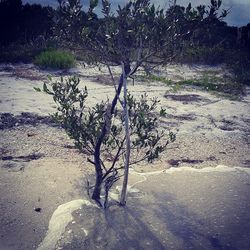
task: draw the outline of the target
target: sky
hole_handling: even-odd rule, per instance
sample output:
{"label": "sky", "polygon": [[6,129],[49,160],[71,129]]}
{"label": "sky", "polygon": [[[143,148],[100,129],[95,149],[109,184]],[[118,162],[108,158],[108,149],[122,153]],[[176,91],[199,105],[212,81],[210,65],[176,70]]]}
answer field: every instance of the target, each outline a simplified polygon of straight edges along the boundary
{"label": "sky", "polygon": [[[226,22],[231,26],[243,26],[249,23],[250,23],[250,0],[222,0],[223,3],[221,8],[224,9],[230,9],[230,13],[225,19]],[[210,3],[210,0],[177,0],[177,4],[181,5],[182,6],[187,6],[191,1],[192,6],[197,6],[202,4],[207,5]],[[49,5],[55,7],[57,6],[57,0],[23,0],[23,3],[38,3],[44,5]],[[169,0],[152,0],[150,1],[156,5],[156,6],[160,5],[162,7],[167,8],[169,5]],[[112,6],[117,6],[118,4],[122,5],[126,3],[128,1],[124,0],[110,0]],[[82,1],[85,8],[87,11],[87,8],[89,0],[86,0]],[[98,13],[98,8],[96,12]],[[101,0],[98,1],[101,2]]]}

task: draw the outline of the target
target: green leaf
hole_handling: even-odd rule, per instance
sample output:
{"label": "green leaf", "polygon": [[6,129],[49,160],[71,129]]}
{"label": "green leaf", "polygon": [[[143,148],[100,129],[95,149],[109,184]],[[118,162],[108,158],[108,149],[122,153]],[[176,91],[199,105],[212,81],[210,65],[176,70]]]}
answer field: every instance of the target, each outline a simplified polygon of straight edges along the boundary
{"label": "green leaf", "polygon": [[98,2],[98,0],[90,0],[90,9],[93,10],[96,6],[97,8]]}
{"label": "green leaf", "polygon": [[166,115],[166,110],[167,109],[161,108],[160,112],[160,116],[163,117],[167,116]]}
{"label": "green leaf", "polygon": [[45,82],[43,85],[43,91],[47,93],[49,92],[49,88],[48,90],[47,86]]}
{"label": "green leaf", "polygon": [[34,90],[38,92],[41,92],[41,89],[37,87],[33,87]]}
{"label": "green leaf", "polygon": [[53,94],[48,88],[45,82],[43,85],[43,91],[48,94],[53,95]]}
{"label": "green leaf", "polygon": [[186,9],[186,12],[189,13],[191,9],[192,8],[191,3],[189,3]]}
{"label": "green leaf", "polygon": [[222,3],[222,0],[218,0],[218,7],[219,9]]}

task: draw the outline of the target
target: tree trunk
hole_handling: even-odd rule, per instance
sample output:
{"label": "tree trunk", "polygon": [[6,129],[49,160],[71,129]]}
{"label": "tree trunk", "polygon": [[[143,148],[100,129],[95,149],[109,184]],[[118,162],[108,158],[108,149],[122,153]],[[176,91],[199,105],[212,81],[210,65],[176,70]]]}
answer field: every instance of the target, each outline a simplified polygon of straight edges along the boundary
{"label": "tree trunk", "polygon": [[102,179],[103,176],[102,169],[103,168],[95,167],[96,173],[96,177],[94,190],[92,194],[92,199],[96,201],[100,205],[101,205],[100,200],[101,191]]}
{"label": "tree trunk", "polygon": [[127,70],[125,68],[123,64],[123,78],[124,96],[123,107],[125,123],[125,127],[126,143],[125,165],[124,168],[124,176],[123,183],[120,200],[120,205],[125,206],[126,202],[126,197],[128,180],[129,170],[130,152],[130,139],[129,120],[129,116],[127,106],[127,76],[125,71]]}
{"label": "tree trunk", "polygon": [[[100,201],[101,189],[103,187],[101,187],[103,180],[103,171],[102,169],[100,157],[101,157],[101,146],[105,137],[107,133],[107,122],[105,121],[95,147],[94,157],[95,167],[96,177],[94,190],[92,195],[92,199],[96,201],[101,205]],[[121,92],[121,91],[123,84],[123,74],[121,74],[120,78],[119,83],[116,94],[112,102],[110,110],[109,109],[110,115],[110,119],[112,119],[112,115],[114,114],[115,107],[117,103],[117,101]]]}

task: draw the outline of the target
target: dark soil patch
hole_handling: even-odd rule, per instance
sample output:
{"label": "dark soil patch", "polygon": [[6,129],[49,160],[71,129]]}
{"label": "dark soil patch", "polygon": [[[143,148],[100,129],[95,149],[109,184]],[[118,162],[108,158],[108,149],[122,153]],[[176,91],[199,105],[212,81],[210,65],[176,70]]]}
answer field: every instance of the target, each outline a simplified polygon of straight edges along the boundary
{"label": "dark soil patch", "polygon": [[11,169],[18,167],[17,166],[17,164],[12,162],[7,162],[1,166],[4,168]]}
{"label": "dark soil patch", "polygon": [[78,148],[74,145],[65,144],[64,147],[64,148],[71,149],[76,149]]}
{"label": "dark soil patch", "polygon": [[219,126],[218,125],[219,129],[226,131],[233,131],[237,128],[235,126],[237,125],[232,121],[223,119],[221,122],[223,122],[223,125]]}
{"label": "dark soil patch", "polygon": [[214,120],[213,118],[209,117],[208,118],[215,127],[224,131],[230,131],[239,130],[243,132],[249,132],[249,130],[248,126],[243,126],[232,120],[228,120],[224,119],[220,120]]}
{"label": "dark soil patch", "polygon": [[219,126],[220,129],[224,131],[233,131],[236,129],[228,126],[229,125],[225,125],[223,126]]}
{"label": "dark soil patch", "polygon": [[3,156],[1,159],[4,161],[11,161],[20,162],[18,161],[24,162],[28,162],[33,160],[37,160],[44,156],[43,154],[29,154],[31,155],[21,156]]}
{"label": "dark soil patch", "polygon": [[18,69],[14,71],[13,74],[15,76],[18,78],[22,78],[34,81],[37,81],[46,80],[47,77],[44,76],[38,73],[33,70],[22,69]]}
{"label": "dark soil patch", "polygon": [[214,156],[209,156],[209,158],[208,156],[206,160],[209,161],[216,161],[218,159]]}
{"label": "dark soil patch", "polygon": [[194,114],[189,114],[176,116],[174,115],[168,114],[167,117],[168,118],[174,119],[182,121],[193,121],[197,119]]}
{"label": "dark soil patch", "polygon": [[172,129],[174,126],[176,128],[180,126],[181,123],[182,125],[182,122],[174,122],[166,121],[162,119],[161,118],[161,123],[164,128],[167,129]]}
{"label": "dark soil patch", "polygon": [[10,113],[4,113],[0,114],[0,130],[7,129],[14,127],[25,125],[31,125],[35,126],[39,124],[55,125],[56,124],[53,119],[52,117],[46,116],[40,116],[35,114],[24,112],[25,113],[21,113],[21,115],[16,115],[16,116]]}
{"label": "dark soil patch", "polygon": [[16,77],[19,78],[23,78],[25,79],[38,81],[45,80],[47,79],[47,75],[42,73],[36,69],[36,67],[25,65],[14,65],[16,66],[10,65],[2,65],[4,66],[0,66],[0,70],[4,72],[9,73],[7,75],[11,74]]}
{"label": "dark soil patch", "polygon": [[241,120],[248,124],[250,124],[250,119],[246,118],[244,118]]}
{"label": "dark soil patch", "polygon": [[250,159],[246,160],[242,163],[246,166],[249,167],[250,167]]}
{"label": "dark soil patch", "polygon": [[179,101],[184,103],[195,102],[206,102],[210,101],[210,100],[199,95],[194,94],[186,95],[179,95],[169,94],[165,94],[164,96],[165,98],[169,98],[175,101]]}
{"label": "dark soil patch", "polygon": [[176,167],[180,165],[181,163],[196,164],[202,163],[205,161],[203,160],[192,159],[186,158],[188,159],[181,159],[177,160],[173,159],[168,160],[168,162],[171,166]]}

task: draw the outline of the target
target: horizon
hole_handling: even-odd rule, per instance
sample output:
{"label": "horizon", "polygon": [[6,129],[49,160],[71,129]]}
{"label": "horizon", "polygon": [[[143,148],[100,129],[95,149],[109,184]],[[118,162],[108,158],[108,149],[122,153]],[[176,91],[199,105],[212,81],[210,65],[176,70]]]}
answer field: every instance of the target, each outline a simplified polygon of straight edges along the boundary
{"label": "horizon", "polygon": [[[230,26],[235,26],[239,27],[247,25],[250,21],[250,1],[246,0],[224,0],[223,2],[222,0],[222,5],[221,9],[225,9],[230,10],[230,12],[226,18],[223,20]],[[40,4],[44,6],[50,6],[55,7],[59,6],[57,0],[22,0],[23,4],[29,3],[32,4]],[[202,4],[207,5],[210,3],[210,0],[201,0],[203,1],[195,0],[177,0],[176,2],[177,4],[186,7],[191,1],[192,6],[195,7]],[[163,8],[167,8],[169,4],[169,1],[159,0],[152,0],[152,3]],[[121,0],[112,0],[114,1],[109,1],[111,2],[111,6],[113,6],[113,13],[116,9],[116,8],[119,4],[121,5],[125,4],[125,1]],[[87,10],[89,1],[83,1],[81,0],[83,7],[84,10]],[[99,14],[101,13],[100,7],[96,7],[96,13]]]}

